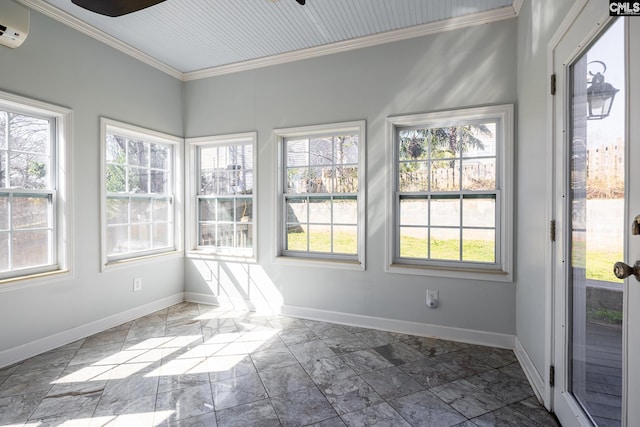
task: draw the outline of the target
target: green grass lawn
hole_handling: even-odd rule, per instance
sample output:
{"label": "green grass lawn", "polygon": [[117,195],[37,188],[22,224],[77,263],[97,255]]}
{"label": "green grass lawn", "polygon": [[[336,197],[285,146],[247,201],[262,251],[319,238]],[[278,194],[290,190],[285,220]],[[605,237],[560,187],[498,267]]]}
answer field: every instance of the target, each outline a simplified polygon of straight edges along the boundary
{"label": "green grass lawn", "polygon": [[[622,282],[613,275],[613,263],[622,259],[622,254],[604,251],[589,251],[586,255],[586,275],[587,279],[615,282]],[[487,262],[494,263],[494,242],[479,240],[464,241],[463,256],[465,261]],[[424,259],[427,254],[427,240],[404,235],[401,240],[401,257]],[[459,260],[459,242],[455,240],[434,240],[431,249],[433,259],[454,260]],[[333,253],[348,254],[357,254],[357,237],[355,233],[338,232],[334,234]],[[331,237],[329,232],[312,233],[309,243],[311,251],[318,252],[331,253]],[[298,232],[288,234],[288,250],[307,251],[307,233]]]}
{"label": "green grass lawn", "polygon": [[603,251],[588,251],[586,254],[586,278],[588,279],[621,283],[624,281],[617,279],[613,273],[613,265],[615,262],[623,260],[623,255],[622,253]]}

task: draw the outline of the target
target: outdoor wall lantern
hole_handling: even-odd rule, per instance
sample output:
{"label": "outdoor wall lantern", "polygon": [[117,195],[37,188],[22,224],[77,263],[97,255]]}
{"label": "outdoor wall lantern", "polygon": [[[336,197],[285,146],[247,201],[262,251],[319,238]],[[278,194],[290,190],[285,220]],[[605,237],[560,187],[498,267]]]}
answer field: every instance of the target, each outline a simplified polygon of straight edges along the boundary
{"label": "outdoor wall lantern", "polygon": [[600,120],[606,118],[610,113],[616,93],[620,91],[614,87],[609,83],[605,82],[604,74],[606,71],[606,64],[601,61],[592,61],[588,64],[596,63],[601,65],[603,69],[602,72],[598,72],[594,75],[590,70],[589,75],[591,76],[590,85],[587,89],[588,113],[587,120]]}

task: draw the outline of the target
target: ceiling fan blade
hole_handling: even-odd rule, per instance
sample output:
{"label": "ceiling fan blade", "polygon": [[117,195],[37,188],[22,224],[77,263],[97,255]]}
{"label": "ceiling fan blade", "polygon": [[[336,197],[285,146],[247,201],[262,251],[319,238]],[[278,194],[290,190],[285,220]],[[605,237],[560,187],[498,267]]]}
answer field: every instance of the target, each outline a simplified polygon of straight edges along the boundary
{"label": "ceiling fan blade", "polygon": [[76,5],[96,13],[107,16],[115,17],[138,11],[165,1],[166,0],[70,0]]}

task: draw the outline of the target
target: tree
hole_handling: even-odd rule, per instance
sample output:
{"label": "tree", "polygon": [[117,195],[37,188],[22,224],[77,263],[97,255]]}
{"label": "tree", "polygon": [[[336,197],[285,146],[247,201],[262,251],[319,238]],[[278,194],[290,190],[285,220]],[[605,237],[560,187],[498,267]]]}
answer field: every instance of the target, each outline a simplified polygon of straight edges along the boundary
{"label": "tree", "polygon": [[[485,146],[480,137],[492,137],[492,132],[485,124],[468,124],[470,125],[432,128],[420,128],[400,132],[399,158],[401,162],[399,170],[401,189],[406,191],[427,190],[428,186],[427,164],[425,160],[444,159],[442,160],[452,159],[447,163],[455,176],[455,159],[460,157],[460,153],[465,153],[472,149],[484,150]],[[439,169],[438,165],[431,164],[432,169]]]}

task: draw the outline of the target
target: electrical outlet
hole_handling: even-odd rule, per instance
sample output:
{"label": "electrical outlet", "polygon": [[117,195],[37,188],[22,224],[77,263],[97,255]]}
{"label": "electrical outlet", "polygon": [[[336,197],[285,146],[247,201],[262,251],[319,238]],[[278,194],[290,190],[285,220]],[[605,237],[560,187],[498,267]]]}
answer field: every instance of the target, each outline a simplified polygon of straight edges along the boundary
{"label": "electrical outlet", "polygon": [[426,295],[426,303],[427,307],[431,308],[435,308],[438,307],[439,301],[439,291],[437,290],[427,290]]}
{"label": "electrical outlet", "polygon": [[133,281],[133,291],[136,292],[143,290],[142,289],[142,278],[134,278]]}

